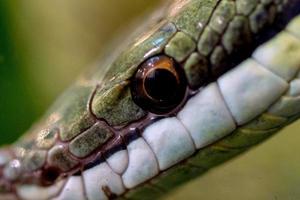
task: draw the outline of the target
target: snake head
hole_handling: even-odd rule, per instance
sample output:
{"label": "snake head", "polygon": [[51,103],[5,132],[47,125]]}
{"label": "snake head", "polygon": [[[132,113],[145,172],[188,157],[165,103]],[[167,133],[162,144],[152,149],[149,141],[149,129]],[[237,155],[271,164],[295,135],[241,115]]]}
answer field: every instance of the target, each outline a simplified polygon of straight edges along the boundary
{"label": "snake head", "polygon": [[1,191],[23,199],[86,199],[113,199],[122,195],[128,198],[138,199],[139,195],[148,191],[149,195],[158,195],[178,185],[188,179],[195,177],[215,165],[228,159],[261,141],[293,120],[298,118],[300,112],[297,106],[299,93],[299,33],[297,28],[289,29],[294,35],[286,33],[286,23],[277,20],[288,19],[282,11],[284,4],[280,1],[251,2],[241,1],[210,1],[191,0],[187,1],[176,1],[155,19],[144,33],[130,41],[124,48],[97,65],[95,69],[80,78],[62,94],[41,120],[14,144],[0,152],[0,183]]}

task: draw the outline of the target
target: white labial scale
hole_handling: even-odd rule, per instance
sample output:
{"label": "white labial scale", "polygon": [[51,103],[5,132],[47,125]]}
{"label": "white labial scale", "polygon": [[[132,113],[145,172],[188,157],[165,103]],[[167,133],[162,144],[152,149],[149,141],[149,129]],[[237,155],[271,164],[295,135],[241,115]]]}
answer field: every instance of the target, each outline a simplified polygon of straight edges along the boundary
{"label": "white labial scale", "polygon": [[212,143],[217,140],[225,136],[233,131],[236,127],[235,123],[221,95],[216,83],[212,83],[203,90],[189,100],[182,110],[179,112],[178,117],[180,120],[189,131],[196,145],[197,150],[198,149]]}
{"label": "white labial scale", "polygon": [[83,179],[79,176],[73,176],[69,178],[61,193],[60,193],[58,197],[57,197],[52,200],[84,200],[86,199],[84,195],[84,190],[82,180]]}
{"label": "white labial scale", "polygon": [[113,194],[119,195],[123,193],[125,189],[122,183],[121,177],[112,170],[106,162],[104,162],[94,167],[83,172],[83,177],[86,194],[88,199],[91,200],[107,200],[108,198],[105,193],[107,189]]}
{"label": "white labial scale", "polygon": [[127,167],[128,167],[129,157],[128,159],[128,154],[127,150],[122,150],[117,152],[112,155],[106,160],[109,165],[113,170],[114,171],[119,174],[123,174]]}
{"label": "white labial scale", "polygon": [[296,75],[300,68],[300,40],[294,36],[284,31],[276,36],[268,42],[260,46],[253,54],[254,59],[260,63],[265,67],[274,73],[281,77],[287,81],[292,80]]}
{"label": "white labial scale", "polygon": [[274,115],[285,117],[291,117],[300,113],[300,79],[295,79],[290,83],[290,87],[287,93],[282,97],[281,97],[279,101],[278,101],[273,105],[272,105],[268,111],[268,113],[270,113]]}
{"label": "white labial scale", "polygon": [[53,197],[57,196],[61,190],[64,185],[65,181],[66,180],[62,180],[60,181],[59,181],[53,185],[46,187],[39,186],[35,185],[23,185],[17,186],[17,193],[22,200],[46,200]]}
{"label": "white labial scale", "polygon": [[300,38],[300,15],[299,15],[288,24],[287,30],[299,38]]}
{"label": "white labial scale", "polygon": [[143,138],[138,138],[130,143],[127,147],[128,151],[129,159],[129,163],[128,167],[122,176],[123,182],[126,188],[132,188],[138,185],[138,184],[142,183],[158,174],[159,173],[158,164],[157,162],[154,154],[146,142],[145,142]]}
{"label": "white labial scale", "polygon": [[288,95],[293,96],[300,96],[300,79],[298,78],[290,82],[290,87],[288,93]]}
{"label": "white labial scale", "polygon": [[251,59],[248,59],[242,63],[235,68],[224,75],[218,79],[220,90],[222,94],[229,109],[238,125],[242,125],[248,122],[266,110],[273,103],[286,91],[288,87],[288,83],[279,77],[263,67],[258,64],[258,63]]}
{"label": "white labial scale", "polygon": [[284,96],[277,102],[268,110],[268,113],[279,116],[284,117],[291,117],[295,115],[300,113],[300,96],[296,97],[286,96]]}
{"label": "white labial scale", "polygon": [[186,158],[193,154],[195,151],[195,146],[193,142],[191,137],[185,128],[177,118],[173,117],[171,118],[166,118],[158,121],[146,128],[142,135],[143,137],[150,146],[154,153],[158,161],[159,166],[160,170],[164,170],[168,168]]}

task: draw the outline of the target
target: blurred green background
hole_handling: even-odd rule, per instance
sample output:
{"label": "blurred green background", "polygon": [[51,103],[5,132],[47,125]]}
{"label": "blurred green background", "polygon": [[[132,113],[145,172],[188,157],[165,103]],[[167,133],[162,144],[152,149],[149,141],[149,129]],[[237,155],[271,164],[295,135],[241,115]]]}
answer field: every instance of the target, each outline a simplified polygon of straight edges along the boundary
{"label": "blurred green background", "polygon": [[[0,6],[0,136],[1,144],[9,143],[13,141],[29,127],[47,108],[55,98],[60,93],[84,70],[105,52],[107,46],[110,41],[128,27],[128,23],[142,14],[152,10],[159,1],[155,0],[150,1],[134,0],[63,0],[28,0],[24,1],[1,1]],[[300,199],[300,157],[297,153],[300,149],[300,123],[297,122],[263,144],[235,159],[211,171],[200,178],[191,182],[169,195],[166,199],[170,200],[189,199],[206,199],[210,200],[237,199],[247,199],[251,200],[264,199],[276,200],[287,199]]]}

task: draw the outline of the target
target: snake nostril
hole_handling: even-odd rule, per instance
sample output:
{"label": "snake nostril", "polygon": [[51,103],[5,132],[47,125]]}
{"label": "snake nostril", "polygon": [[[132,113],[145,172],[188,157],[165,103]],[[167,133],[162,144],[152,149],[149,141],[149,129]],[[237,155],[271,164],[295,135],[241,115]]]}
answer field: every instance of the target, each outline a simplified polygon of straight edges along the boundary
{"label": "snake nostril", "polygon": [[60,174],[60,170],[58,168],[54,167],[47,167],[49,168],[45,168],[42,172],[41,177],[41,183],[44,185],[50,185],[54,183],[56,181]]}

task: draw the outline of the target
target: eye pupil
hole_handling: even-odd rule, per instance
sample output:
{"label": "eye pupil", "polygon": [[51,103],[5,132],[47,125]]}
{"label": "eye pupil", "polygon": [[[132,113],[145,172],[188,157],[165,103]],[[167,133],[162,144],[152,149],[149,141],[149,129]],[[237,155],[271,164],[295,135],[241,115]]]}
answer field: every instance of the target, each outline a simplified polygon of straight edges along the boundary
{"label": "eye pupil", "polygon": [[138,70],[136,73],[131,86],[131,91],[134,102],[142,108],[156,114],[165,114],[170,112],[176,108],[184,99],[187,86],[185,75],[183,70],[180,65],[171,58],[165,55],[161,55],[150,58],[140,65]]}
{"label": "eye pupil", "polygon": [[176,78],[173,73],[165,69],[155,69],[148,73],[144,83],[145,88],[149,96],[158,101],[169,101],[174,98],[175,95],[176,97],[176,91],[178,83]]}

